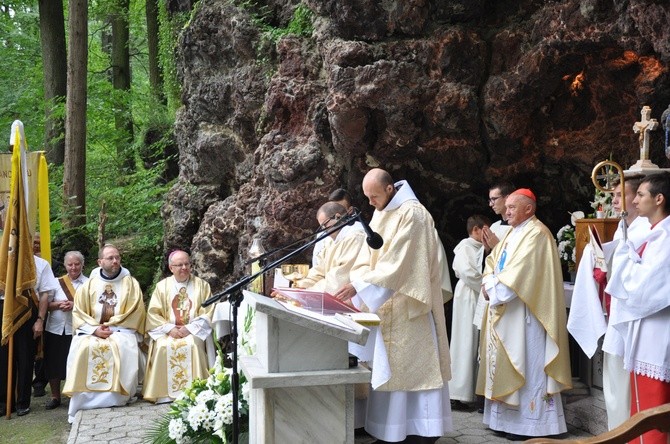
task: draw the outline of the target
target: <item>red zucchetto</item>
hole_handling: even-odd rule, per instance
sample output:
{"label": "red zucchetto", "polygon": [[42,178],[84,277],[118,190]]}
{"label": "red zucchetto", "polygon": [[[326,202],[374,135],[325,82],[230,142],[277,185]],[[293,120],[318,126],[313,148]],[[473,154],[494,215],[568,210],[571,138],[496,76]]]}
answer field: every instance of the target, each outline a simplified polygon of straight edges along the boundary
{"label": "red zucchetto", "polygon": [[511,193],[512,195],[517,194],[525,196],[531,199],[535,202],[536,202],[536,197],[532,191],[530,189],[526,188],[520,188]]}

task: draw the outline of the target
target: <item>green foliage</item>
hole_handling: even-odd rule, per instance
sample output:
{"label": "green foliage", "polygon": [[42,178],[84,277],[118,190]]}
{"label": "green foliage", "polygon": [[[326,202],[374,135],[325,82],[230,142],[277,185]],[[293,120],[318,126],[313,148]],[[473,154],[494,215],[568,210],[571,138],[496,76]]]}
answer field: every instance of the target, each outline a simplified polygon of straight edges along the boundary
{"label": "green foliage", "polygon": [[264,39],[268,40],[275,43],[284,36],[292,35],[300,37],[311,37],[313,30],[313,13],[305,4],[300,3],[294,11],[291,19],[285,27],[275,26],[270,9],[267,5],[259,6],[258,3],[252,0],[242,0],[234,2],[237,6],[246,10],[250,13],[253,22],[262,32]]}
{"label": "green foliage", "polygon": [[0,140],[5,141],[0,145],[4,150],[8,143],[11,124],[16,119],[23,120],[28,144],[31,150],[38,150],[42,148],[43,135],[44,113],[41,54],[39,44],[39,20],[35,2],[25,1],[15,1],[10,5],[12,13],[0,11],[0,60],[2,60],[2,69],[0,73],[0,129]]}
{"label": "green foliage", "polygon": [[264,28],[264,33],[274,42],[276,42],[283,37],[290,35],[301,37],[311,37],[313,30],[313,13],[307,6],[301,3],[294,11],[293,15],[286,27],[280,28],[271,27],[269,25]]}
{"label": "green foliage", "polygon": [[147,431],[144,440],[145,443],[160,444],[173,444],[175,441],[169,437],[169,424],[172,418],[170,415],[166,414],[161,416],[158,420],[154,421],[147,426]]}
{"label": "green foliage", "polygon": [[305,4],[300,3],[293,12],[292,17],[284,27],[278,24],[269,6],[265,5],[260,5],[254,0],[229,0],[236,6],[245,10],[249,13],[252,23],[260,30],[260,41],[255,45],[255,49],[259,65],[264,66],[266,70],[265,75],[268,80],[272,76],[276,68],[275,58],[276,54],[275,48],[276,44],[281,38],[291,35],[299,37],[307,38],[311,37],[313,30],[313,13]]}
{"label": "green foliage", "polygon": [[[95,264],[94,256],[97,252],[98,219],[101,206],[105,201],[107,214],[106,239],[118,243],[123,252],[123,262],[141,282],[143,288],[149,287],[159,266],[163,232],[160,207],[171,182],[165,178],[165,165],[174,155],[173,116],[180,103],[180,89],[174,59],[178,35],[189,17],[188,13],[168,17],[164,1],[159,1],[161,17],[161,65],[165,72],[168,106],[156,102],[149,86],[145,12],[146,0],[131,0],[129,16],[132,84],[130,92],[116,91],[111,86],[111,65],[109,44],[111,33],[109,17],[118,4],[115,0],[90,0],[89,5],[86,192],[86,224],[76,230],[66,230],[61,222],[63,215],[63,167],[49,166],[52,246],[56,260],[68,249],[78,249],[87,256],[87,267]],[[42,149],[45,106],[52,106],[56,115],[65,116],[64,101],[47,104],[44,100],[37,0],[17,0],[0,5],[0,57],[3,61],[3,69],[0,73],[0,138],[8,142],[11,122],[18,118],[24,122],[30,150]],[[127,137],[115,130],[113,110],[118,103],[128,104],[134,125],[135,140],[127,145],[129,150],[152,160],[132,174],[119,175],[120,160],[115,146],[118,139]],[[144,137],[151,130],[155,137]],[[151,142],[145,147],[145,139]],[[166,156],[166,148],[172,148]]]}
{"label": "green foliage", "polygon": [[[163,198],[168,189],[167,185],[157,185],[160,168],[145,169],[141,168],[134,174],[119,177],[115,168],[109,168],[111,153],[99,153],[95,158],[91,159],[88,178],[87,190],[95,190],[96,195],[90,196],[89,207],[99,209],[104,201],[108,215],[106,227],[106,239],[112,239],[133,236],[133,246],[144,250],[149,249],[153,251],[155,259],[158,255],[158,251],[154,248],[162,244],[162,220],[160,216],[160,209]],[[88,212],[89,218],[88,226],[92,229],[97,227],[97,213]]]}
{"label": "green foliage", "polygon": [[181,86],[177,74],[176,61],[175,59],[179,34],[190,17],[188,13],[179,13],[170,15],[166,8],[166,2],[160,0],[159,5],[158,16],[160,33],[159,36],[159,65],[163,73],[164,89],[168,104],[168,109],[172,117],[181,104]]}

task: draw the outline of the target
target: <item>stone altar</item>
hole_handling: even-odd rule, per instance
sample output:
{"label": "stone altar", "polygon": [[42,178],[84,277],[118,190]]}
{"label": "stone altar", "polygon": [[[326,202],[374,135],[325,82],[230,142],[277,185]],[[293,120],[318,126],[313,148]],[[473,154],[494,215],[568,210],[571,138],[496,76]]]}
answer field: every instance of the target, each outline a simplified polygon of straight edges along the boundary
{"label": "stone altar", "polygon": [[327,436],[327,442],[354,443],[354,383],[369,383],[372,372],[361,366],[349,368],[348,341],[364,345],[369,333],[368,329],[353,322],[340,324],[317,315],[308,315],[289,310],[274,300],[245,290],[244,297],[256,310],[255,320],[256,324],[257,352],[255,356],[241,358],[240,363],[252,389],[250,403],[250,443],[274,444],[320,442]]}

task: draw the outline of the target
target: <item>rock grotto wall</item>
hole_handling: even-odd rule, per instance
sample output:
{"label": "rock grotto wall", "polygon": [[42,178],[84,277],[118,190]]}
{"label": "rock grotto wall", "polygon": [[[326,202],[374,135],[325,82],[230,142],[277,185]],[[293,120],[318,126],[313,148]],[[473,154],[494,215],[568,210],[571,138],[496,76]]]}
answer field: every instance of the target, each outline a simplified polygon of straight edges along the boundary
{"label": "rock grotto wall", "polygon": [[[242,275],[251,239],[259,235],[267,249],[287,244],[316,228],[314,213],[330,191],[342,185],[355,195],[356,204],[370,213],[359,183],[367,170],[378,165],[390,171],[396,179],[408,179],[422,202],[430,209],[448,253],[465,234],[465,219],[476,212],[493,216],[486,203],[488,184],[505,179],[534,190],[539,198],[539,215],[554,231],[569,221],[567,211],[588,210],[594,190],[589,177],[594,164],[610,156],[627,168],[637,159],[638,140],[632,129],[643,105],[650,105],[657,120],[670,102],[670,6],[664,1],[575,0],[559,1],[449,1],[307,0],[315,25],[311,37],[285,37],[274,44],[265,39],[256,14],[230,0],[201,0],[182,36],[178,56],[184,97],[175,130],[180,152],[180,176],[164,203],[165,248],[190,248],[196,270],[218,290]],[[266,25],[285,27],[299,1],[257,1],[267,8]],[[656,130],[651,141],[651,159],[661,167],[670,166],[664,155],[664,132]]]}

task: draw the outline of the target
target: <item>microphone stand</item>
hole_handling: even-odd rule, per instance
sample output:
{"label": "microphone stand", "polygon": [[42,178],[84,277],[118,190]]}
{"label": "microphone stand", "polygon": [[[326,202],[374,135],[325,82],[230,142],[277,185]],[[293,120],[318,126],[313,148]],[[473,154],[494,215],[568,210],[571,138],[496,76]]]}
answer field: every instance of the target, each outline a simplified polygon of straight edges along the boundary
{"label": "microphone stand", "polygon": [[313,239],[282,257],[263,267],[256,273],[244,277],[221,292],[212,296],[203,302],[202,306],[206,307],[214,303],[229,300],[232,310],[232,323],[231,328],[232,350],[232,368],[231,381],[233,409],[233,421],[232,426],[233,440],[233,444],[238,444],[239,432],[239,383],[238,358],[238,309],[243,300],[242,289],[245,287],[257,277],[285,262],[289,259],[299,254],[313,245],[318,242],[356,220],[359,216],[359,212],[356,211],[343,217],[332,226],[325,230],[317,237]]}
{"label": "microphone stand", "polygon": [[267,258],[271,256],[276,254],[277,252],[287,250],[292,247],[325,231],[326,229],[320,228],[306,236],[299,239],[292,243],[285,246],[278,247],[274,249],[260,255],[247,260],[243,263],[246,265],[258,261],[263,261]]}

